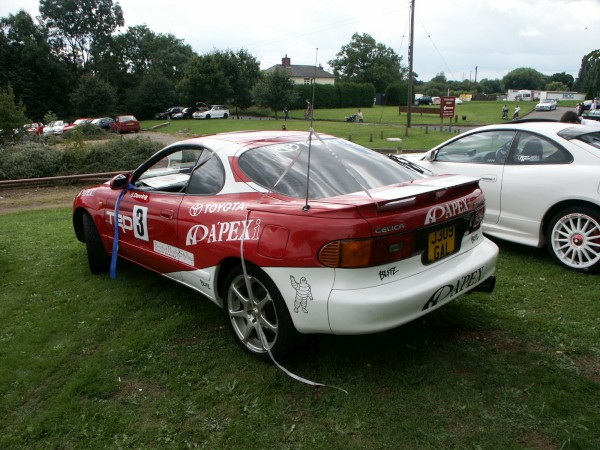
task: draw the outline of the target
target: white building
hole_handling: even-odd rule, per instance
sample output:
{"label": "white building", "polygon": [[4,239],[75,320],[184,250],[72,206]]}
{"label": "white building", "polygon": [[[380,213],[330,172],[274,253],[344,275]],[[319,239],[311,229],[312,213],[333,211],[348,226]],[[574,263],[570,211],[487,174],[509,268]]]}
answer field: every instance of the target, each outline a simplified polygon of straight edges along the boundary
{"label": "white building", "polygon": [[278,64],[264,70],[265,73],[270,73],[276,70],[284,70],[296,84],[304,84],[309,85],[314,78],[316,84],[334,84],[336,79],[335,75],[329,73],[323,69],[320,65],[317,67],[309,65],[292,65],[291,60],[287,55],[282,58],[282,64]]}

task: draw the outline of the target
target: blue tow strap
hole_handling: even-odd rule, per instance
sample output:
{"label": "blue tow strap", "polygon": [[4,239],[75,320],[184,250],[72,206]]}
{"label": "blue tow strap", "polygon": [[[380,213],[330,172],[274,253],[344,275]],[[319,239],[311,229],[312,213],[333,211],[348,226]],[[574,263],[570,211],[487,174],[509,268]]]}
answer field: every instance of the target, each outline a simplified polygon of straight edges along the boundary
{"label": "blue tow strap", "polygon": [[129,189],[133,189],[135,186],[130,183],[127,187],[122,190],[120,194],[115,205],[114,224],[114,236],[110,268],[110,277],[114,280],[116,277],[116,270],[119,242],[119,206],[122,199],[125,194]]}

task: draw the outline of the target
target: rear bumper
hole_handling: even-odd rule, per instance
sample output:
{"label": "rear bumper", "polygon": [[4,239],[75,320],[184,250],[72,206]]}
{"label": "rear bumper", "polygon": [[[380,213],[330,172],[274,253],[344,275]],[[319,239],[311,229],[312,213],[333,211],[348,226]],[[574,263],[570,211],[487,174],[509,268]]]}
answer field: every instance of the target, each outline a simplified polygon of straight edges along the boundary
{"label": "rear bumper", "polygon": [[328,309],[331,332],[338,334],[361,334],[378,332],[394,328],[411,321],[431,312],[464,294],[481,286],[481,290],[493,289],[495,282],[494,276],[499,248],[490,240],[486,239],[478,245],[452,259],[452,264],[442,264],[390,283],[362,289],[332,289],[328,304]]}

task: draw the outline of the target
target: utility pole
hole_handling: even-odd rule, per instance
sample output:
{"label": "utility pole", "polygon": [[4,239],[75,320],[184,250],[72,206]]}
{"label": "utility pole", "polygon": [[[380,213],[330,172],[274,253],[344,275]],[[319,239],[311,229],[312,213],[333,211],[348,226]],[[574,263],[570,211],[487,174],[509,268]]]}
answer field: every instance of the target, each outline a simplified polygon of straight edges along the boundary
{"label": "utility pole", "polygon": [[411,113],[412,105],[414,100],[413,87],[413,68],[414,38],[414,0],[411,0],[410,5],[410,32],[408,52],[409,67],[408,70],[408,88],[407,111],[407,117],[406,134],[408,134],[408,128],[411,128]]}

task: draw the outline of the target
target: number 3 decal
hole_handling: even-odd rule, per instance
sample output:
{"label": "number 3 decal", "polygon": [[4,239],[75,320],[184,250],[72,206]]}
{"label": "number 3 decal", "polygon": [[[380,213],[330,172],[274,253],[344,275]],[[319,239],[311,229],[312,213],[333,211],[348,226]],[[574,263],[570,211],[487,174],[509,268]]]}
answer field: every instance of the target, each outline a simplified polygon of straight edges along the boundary
{"label": "number 3 decal", "polygon": [[133,210],[134,222],[134,233],[135,237],[141,240],[149,241],[148,231],[147,226],[147,207],[135,205]]}

